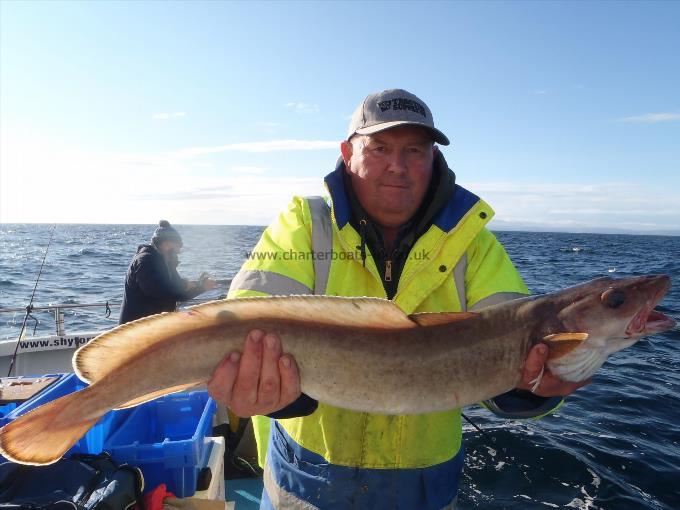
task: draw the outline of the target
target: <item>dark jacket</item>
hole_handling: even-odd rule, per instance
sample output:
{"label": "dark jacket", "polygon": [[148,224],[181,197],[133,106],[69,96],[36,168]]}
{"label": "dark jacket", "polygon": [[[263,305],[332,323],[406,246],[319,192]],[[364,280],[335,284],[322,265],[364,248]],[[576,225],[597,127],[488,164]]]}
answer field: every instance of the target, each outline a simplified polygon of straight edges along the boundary
{"label": "dark jacket", "polygon": [[176,269],[168,266],[162,254],[153,245],[140,245],[128,269],[125,281],[125,290],[120,315],[119,324],[123,324],[140,318],[159,313],[174,311],[178,302],[190,299],[201,293],[202,289],[198,287],[190,291],[186,291],[187,282],[180,277]]}

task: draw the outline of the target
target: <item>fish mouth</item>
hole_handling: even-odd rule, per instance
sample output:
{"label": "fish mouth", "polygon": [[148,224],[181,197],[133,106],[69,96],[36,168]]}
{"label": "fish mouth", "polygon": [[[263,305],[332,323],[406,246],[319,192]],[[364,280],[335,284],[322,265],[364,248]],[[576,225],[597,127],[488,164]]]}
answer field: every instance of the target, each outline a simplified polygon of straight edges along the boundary
{"label": "fish mouth", "polygon": [[643,336],[661,332],[674,328],[676,325],[676,321],[659,311],[654,309],[654,306],[663,299],[670,287],[670,279],[663,275],[655,275],[649,277],[650,283],[656,284],[660,287],[652,298],[635,316],[628,325],[626,329],[626,335],[630,337],[637,336]]}
{"label": "fish mouth", "polygon": [[665,331],[673,328],[676,324],[675,320],[656,310],[645,307],[632,319],[626,329],[626,334],[628,337],[648,335]]}
{"label": "fish mouth", "polygon": [[645,327],[645,334],[665,331],[673,328],[676,326],[676,322],[673,318],[669,317],[662,313],[656,310],[652,310],[647,320]]}

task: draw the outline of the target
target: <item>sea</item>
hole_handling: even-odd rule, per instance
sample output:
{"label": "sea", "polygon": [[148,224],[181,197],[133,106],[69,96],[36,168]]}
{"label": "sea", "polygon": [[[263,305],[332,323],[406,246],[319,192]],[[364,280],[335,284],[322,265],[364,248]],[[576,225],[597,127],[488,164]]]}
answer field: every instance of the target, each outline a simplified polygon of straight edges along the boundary
{"label": "sea", "polygon": [[[542,419],[520,421],[499,419],[477,405],[463,411],[474,424],[464,423],[465,466],[459,494],[459,509],[534,509],[561,508],[622,510],[631,509],[680,510],[680,329],[655,335],[611,356],[589,385],[577,391],[553,414]],[[33,294],[33,306],[53,304],[103,303],[95,308],[65,310],[65,332],[106,330],[116,325],[126,269],[138,245],[149,241],[154,225],[76,225],[0,224],[0,308],[26,308]],[[658,309],[680,321],[680,237],[627,235],[518,232],[496,232],[533,293],[545,293],[602,276],[618,277],[656,273],[669,274],[676,283]],[[199,297],[206,300],[224,297],[229,283],[262,233],[262,226],[178,226],[184,240],[179,273],[191,279],[206,271],[223,284]],[[0,313],[0,339],[17,338],[24,319],[24,312]],[[54,333],[54,320],[47,312],[34,312],[26,327],[29,336]],[[107,301],[112,314],[105,316]]]}

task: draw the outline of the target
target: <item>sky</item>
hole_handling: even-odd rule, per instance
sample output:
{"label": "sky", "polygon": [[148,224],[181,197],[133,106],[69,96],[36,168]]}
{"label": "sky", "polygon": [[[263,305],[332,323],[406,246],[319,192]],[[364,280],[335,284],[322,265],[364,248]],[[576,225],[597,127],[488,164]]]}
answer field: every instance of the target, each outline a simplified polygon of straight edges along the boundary
{"label": "sky", "polygon": [[178,224],[268,224],[293,196],[323,194],[322,178],[332,171],[353,110],[367,94],[387,88],[404,88],[418,95],[432,109],[436,126],[453,141],[441,150],[460,184],[485,199],[497,211],[491,229],[680,233],[680,2],[127,2],[0,1],[0,223],[156,223],[161,217]]}

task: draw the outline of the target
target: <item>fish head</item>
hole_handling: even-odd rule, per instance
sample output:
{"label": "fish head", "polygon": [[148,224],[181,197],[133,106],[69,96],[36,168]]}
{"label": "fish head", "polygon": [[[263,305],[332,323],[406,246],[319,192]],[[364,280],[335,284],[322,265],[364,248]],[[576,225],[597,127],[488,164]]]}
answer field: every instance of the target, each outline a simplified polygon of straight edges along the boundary
{"label": "fish head", "polygon": [[642,337],[672,329],[676,324],[673,319],[654,309],[670,288],[670,278],[665,275],[648,275],[621,279],[601,278],[563,291],[556,297],[557,315],[560,331],[551,331],[551,333],[587,333],[586,340],[574,342],[576,346],[568,349],[552,349],[548,365],[553,373],[564,380],[579,381],[587,379],[601,366],[609,355],[633,344]]}
{"label": "fish head", "polygon": [[675,321],[654,308],[666,294],[670,287],[670,278],[665,275],[649,275],[619,279],[600,278],[579,286],[566,289],[560,299],[564,305],[557,315],[567,331],[588,333],[589,338],[605,340],[636,340],[644,336],[668,330],[675,326]]}

